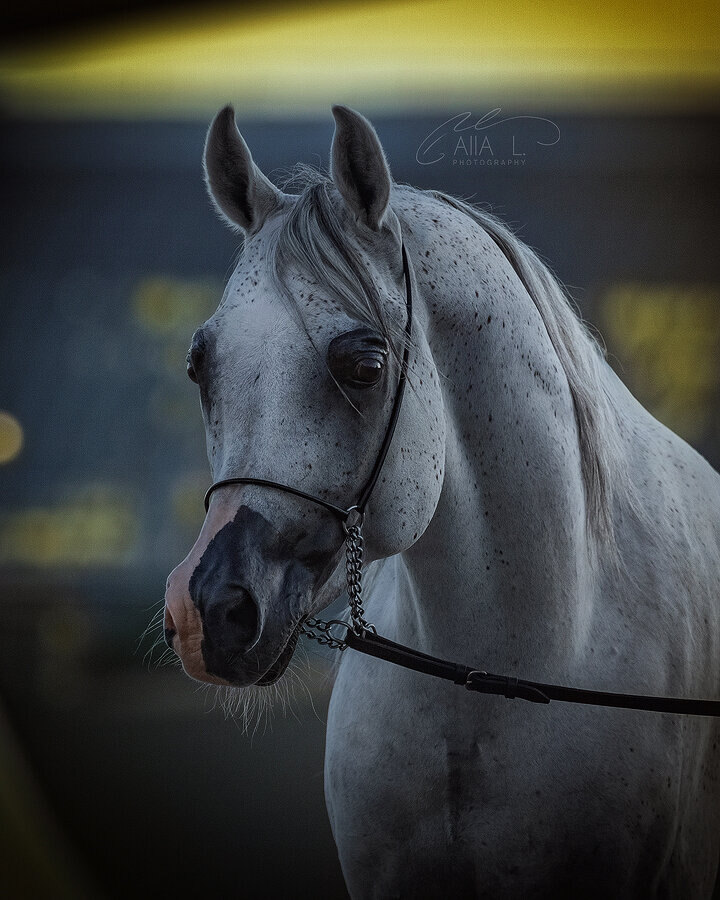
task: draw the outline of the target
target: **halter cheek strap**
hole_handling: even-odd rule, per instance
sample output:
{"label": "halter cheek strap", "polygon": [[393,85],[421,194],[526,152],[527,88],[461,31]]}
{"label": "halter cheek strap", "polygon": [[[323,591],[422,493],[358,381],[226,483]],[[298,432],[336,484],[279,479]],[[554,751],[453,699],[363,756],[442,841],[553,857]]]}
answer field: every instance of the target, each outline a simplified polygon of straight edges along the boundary
{"label": "halter cheek strap", "polygon": [[403,242],[401,249],[406,295],[406,318],[404,347],[400,373],[390,417],[381,446],[372,471],[355,504],[346,508],[291,486],[270,480],[250,477],[236,477],[220,480],[212,484],[205,494],[204,503],[207,513],[212,494],[220,488],[232,485],[249,484],[286,492],[319,505],[341,518],[346,525],[356,518],[361,519],[381,471],[391,444],[397,423],[405,389],[412,331],[412,283],[407,253]]}

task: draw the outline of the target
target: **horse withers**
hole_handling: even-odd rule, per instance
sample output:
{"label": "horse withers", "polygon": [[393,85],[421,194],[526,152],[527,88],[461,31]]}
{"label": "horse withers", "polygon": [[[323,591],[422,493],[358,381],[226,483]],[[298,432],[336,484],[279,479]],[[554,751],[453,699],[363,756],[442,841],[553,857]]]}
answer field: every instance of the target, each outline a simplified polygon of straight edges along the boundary
{"label": "horse withers", "polygon": [[[343,521],[331,509],[348,510],[374,471],[402,376],[410,286],[414,299],[404,398],[384,463],[365,510],[363,536],[369,575],[363,612],[384,636],[436,656],[470,661],[485,669],[611,691],[717,697],[720,691],[720,478],[701,457],[642,408],[615,376],[539,258],[493,217],[454,198],[393,183],[378,137],[366,119],[345,107],[336,107],[331,176],[303,169],[298,195],[280,192],[256,167],[228,106],[217,115],[208,134],[205,157],[208,188],[219,213],[245,237],[244,251],[216,312],[193,336],[187,372],[199,386],[213,480],[240,479],[213,492],[204,524],[190,555],[168,577],[165,634],[191,677],[257,693],[281,680],[307,621],[344,592]],[[349,892],[354,897],[635,898],[710,898],[720,855],[720,731],[716,720],[635,711],[511,703],[501,697],[479,698],[440,681],[349,651],[341,656],[330,705],[325,769],[328,810]]]}

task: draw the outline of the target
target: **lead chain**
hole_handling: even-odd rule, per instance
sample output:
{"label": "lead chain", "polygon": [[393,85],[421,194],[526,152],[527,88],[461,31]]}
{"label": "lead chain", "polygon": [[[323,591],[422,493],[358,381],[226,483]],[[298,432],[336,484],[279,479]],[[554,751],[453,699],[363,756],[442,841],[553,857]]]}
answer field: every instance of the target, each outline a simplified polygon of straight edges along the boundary
{"label": "lead chain", "polygon": [[347,645],[342,639],[334,637],[330,630],[333,626],[340,623],[334,621],[328,622],[311,617],[305,620],[300,629],[301,634],[325,646],[342,651],[347,648]]}
{"label": "lead chain", "polygon": [[347,648],[347,643],[333,635],[330,629],[335,625],[343,624],[347,628],[352,628],[353,632],[361,637],[365,630],[376,632],[375,626],[366,620],[362,599],[363,538],[362,533],[362,518],[358,515],[351,525],[345,524],[346,538],[346,577],[351,619],[351,625],[334,620],[330,622],[310,617],[303,624],[300,629],[301,634],[323,645],[342,651]]}
{"label": "lead chain", "polygon": [[363,536],[362,532],[362,519],[346,527],[346,569],[347,587],[353,632],[361,636],[365,630],[375,630],[373,626],[366,621],[362,599]]}

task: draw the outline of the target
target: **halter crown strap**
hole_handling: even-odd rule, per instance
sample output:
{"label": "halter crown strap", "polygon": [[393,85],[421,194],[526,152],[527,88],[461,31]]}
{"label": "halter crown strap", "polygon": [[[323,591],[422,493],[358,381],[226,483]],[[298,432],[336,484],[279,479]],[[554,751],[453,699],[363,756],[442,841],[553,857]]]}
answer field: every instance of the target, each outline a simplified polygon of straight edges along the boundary
{"label": "halter crown strap", "polygon": [[250,484],[283,491],[320,505],[345,521],[354,512],[362,516],[379,476],[393,438],[399,415],[406,383],[412,330],[412,282],[408,257],[403,243],[401,248],[406,295],[406,318],[404,347],[400,373],[390,417],[382,443],[372,472],[361,492],[357,503],[346,509],[321,498],[298,489],[275,481],[250,477],[235,477],[221,480],[214,483],[208,488],[204,498],[204,505],[207,513],[213,492],[222,487],[240,484]]}

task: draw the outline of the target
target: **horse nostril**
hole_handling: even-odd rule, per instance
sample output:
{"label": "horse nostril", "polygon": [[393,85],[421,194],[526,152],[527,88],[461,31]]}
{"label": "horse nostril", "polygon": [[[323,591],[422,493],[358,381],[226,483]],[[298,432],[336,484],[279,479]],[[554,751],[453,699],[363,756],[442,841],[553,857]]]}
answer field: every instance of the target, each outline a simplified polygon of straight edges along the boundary
{"label": "horse nostril", "polygon": [[164,609],[164,620],[163,624],[164,638],[166,645],[171,649],[173,649],[173,640],[177,632],[174,620],[167,604]]}
{"label": "horse nostril", "polygon": [[257,606],[248,592],[241,588],[240,597],[227,608],[225,615],[226,622],[236,642],[248,648],[255,640],[258,628],[258,613]]}

